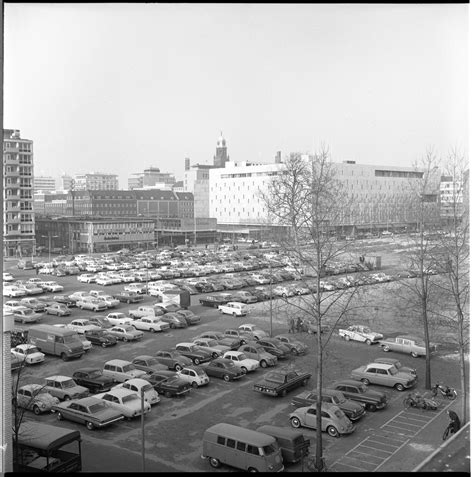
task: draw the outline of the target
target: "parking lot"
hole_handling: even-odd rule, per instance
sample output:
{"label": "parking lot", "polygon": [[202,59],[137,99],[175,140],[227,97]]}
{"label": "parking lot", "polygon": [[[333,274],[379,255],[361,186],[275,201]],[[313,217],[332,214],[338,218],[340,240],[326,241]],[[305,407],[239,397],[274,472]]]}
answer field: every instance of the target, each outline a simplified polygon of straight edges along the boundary
{"label": "parking lot", "polygon": [[[216,471],[200,458],[202,434],[206,428],[217,422],[226,422],[254,429],[264,424],[289,426],[289,414],[292,410],[291,397],[299,391],[293,391],[284,397],[274,398],[253,392],[253,384],[261,379],[267,370],[259,369],[234,383],[213,378],[207,386],[191,390],[184,398],[168,398],[161,396],[161,400],[145,418],[146,471]],[[337,439],[323,434],[323,443],[328,464],[335,471],[373,471],[380,470],[435,419],[441,415],[446,404],[442,402],[438,411],[403,410],[403,394],[392,389],[373,386],[387,394],[389,401],[387,409],[367,414],[356,426],[354,434]],[[78,368],[89,366],[101,368],[106,361],[116,358],[130,360],[139,355],[154,355],[159,349],[172,348],[178,343],[188,341],[206,330],[222,331],[244,323],[253,323],[269,331],[268,306],[263,302],[249,305],[251,312],[247,317],[235,317],[220,314],[216,309],[200,306],[198,294],[192,296],[190,309],[201,318],[201,322],[185,329],[168,330],[161,333],[145,333],[142,341],[117,344],[109,348],[94,347],[80,359],[64,362],[57,357],[47,356],[44,363],[29,368],[22,378],[26,382],[42,382],[43,378],[58,374],[70,376]],[[54,414],[39,416],[27,413],[28,418],[81,431],[84,441],[84,471],[131,471],[141,469],[142,436],[139,418],[131,421],[124,421],[103,429],[91,431],[69,421],[58,422]],[[380,347],[345,341],[333,335],[327,348],[323,382],[328,384],[338,379],[347,378],[351,370],[382,355]],[[314,373],[315,345],[314,335],[299,333],[295,336],[309,346],[309,354],[280,362],[276,366],[293,366]],[[64,286],[64,294],[95,289],[102,289],[113,295],[123,289],[123,285],[101,286],[79,282],[75,276],[49,277]],[[459,388],[455,362],[441,353],[433,358],[436,379],[442,378],[451,385]],[[42,324],[69,323],[72,319],[96,316],[94,312],[73,308],[70,317],[43,316]],[[392,354],[405,365],[418,368],[420,389],[424,380],[424,360],[406,355]],[[275,313],[273,317],[273,335],[288,332],[285,313]],[[36,276],[34,271],[17,270],[12,262],[10,272],[18,279]],[[126,314],[139,305],[121,303],[115,310]],[[371,288],[382,295],[389,284],[372,284]],[[302,427],[302,433],[314,443],[314,431]],[[101,452],[117,453],[117,459],[102,459]],[[141,304],[153,304],[157,299],[146,295]],[[309,390],[315,386],[314,377],[307,386]],[[302,464],[297,464],[287,469],[299,470]],[[19,329],[29,325],[16,324]],[[420,462],[425,456],[420,452]],[[310,452],[315,453],[313,444]]]}

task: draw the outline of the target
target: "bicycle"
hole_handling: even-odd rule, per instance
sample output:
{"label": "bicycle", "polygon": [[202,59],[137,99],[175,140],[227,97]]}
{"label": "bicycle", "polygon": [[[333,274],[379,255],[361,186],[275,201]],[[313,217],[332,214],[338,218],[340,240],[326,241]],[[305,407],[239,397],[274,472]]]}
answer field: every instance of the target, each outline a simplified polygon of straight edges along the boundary
{"label": "bicycle", "polygon": [[431,389],[432,396],[433,398],[437,396],[439,391],[446,399],[452,400],[456,399],[457,395],[457,393],[455,389],[448,386],[443,385],[439,383],[436,383]]}
{"label": "bicycle", "polygon": [[455,434],[456,432],[451,425],[448,425],[448,426],[445,430],[442,437],[443,441],[447,440],[451,435],[451,434]]}

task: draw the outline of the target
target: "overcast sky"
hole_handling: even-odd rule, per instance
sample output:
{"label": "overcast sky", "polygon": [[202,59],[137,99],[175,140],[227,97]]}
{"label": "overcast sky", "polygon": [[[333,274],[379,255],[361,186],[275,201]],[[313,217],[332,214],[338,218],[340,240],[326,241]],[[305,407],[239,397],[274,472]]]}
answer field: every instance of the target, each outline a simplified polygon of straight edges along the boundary
{"label": "overcast sky", "polygon": [[468,5],[357,4],[353,5],[145,4],[32,4],[4,3],[4,128],[20,129],[22,136],[34,141],[35,175],[58,175],[93,171],[117,173],[122,187],[127,188],[127,176],[152,165],[183,179],[184,157],[191,157],[191,163],[212,163],[220,130],[226,138],[231,161],[272,162],[278,149],[284,156],[293,151],[307,152],[327,143],[336,162],[348,159],[367,164],[410,166],[432,145],[441,157],[453,146],[468,152]]}

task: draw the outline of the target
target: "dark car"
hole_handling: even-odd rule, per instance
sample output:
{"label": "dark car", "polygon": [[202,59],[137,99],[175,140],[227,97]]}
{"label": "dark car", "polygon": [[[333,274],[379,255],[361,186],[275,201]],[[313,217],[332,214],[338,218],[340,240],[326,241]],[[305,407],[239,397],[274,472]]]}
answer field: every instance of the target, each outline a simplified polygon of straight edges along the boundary
{"label": "dark car", "polygon": [[121,293],[113,295],[113,297],[121,302],[127,303],[128,304],[133,303],[137,303],[143,300],[143,296],[135,292],[123,291]]}
{"label": "dark car", "polygon": [[204,306],[212,307],[216,308],[220,305],[222,305],[227,303],[232,300],[230,299],[232,298],[228,299],[218,296],[214,295],[208,295],[204,297],[199,299],[200,304]]}
{"label": "dark car", "polygon": [[191,391],[191,387],[189,383],[181,378],[173,371],[158,371],[144,377],[146,380],[150,382],[158,393],[166,396],[164,397],[176,397],[183,396]]}
{"label": "dark car", "polygon": [[264,301],[269,299],[270,298],[270,294],[266,289],[260,288],[250,288],[248,291],[254,296],[256,296],[258,301]]}
{"label": "dark car", "polygon": [[55,295],[54,294],[53,299],[55,302],[64,304],[68,307],[75,307],[76,305],[76,300],[70,298],[66,295]]}
{"label": "dark car", "polygon": [[[351,421],[356,421],[365,415],[365,406],[361,403],[346,398],[342,392],[337,390],[324,388],[322,390],[322,402],[337,405],[346,415]],[[292,404],[297,407],[301,407],[310,406],[316,402],[317,398],[317,389],[307,391],[303,391],[292,399]]]}
{"label": "dark car", "polygon": [[387,404],[387,397],[384,393],[372,390],[370,390],[364,383],[357,381],[348,379],[338,381],[330,386],[330,389],[334,389],[342,392],[346,398],[362,403],[368,411],[374,412],[378,409],[383,409]]}
{"label": "dark car", "polygon": [[212,359],[212,353],[204,350],[203,348],[199,347],[193,343],[184,342],[176,344],[176,351],[186,357],[190,358],[195,365],[209,361]]}
{"label": "dark car", "polygon": [[90,324],[92,324],[100,327],[105,330],[112,328],[115,325],[111,324],[105,317],[98,316],[100,317],[90,317],[89,320]]}
{"label": "dark car", "polygon": [[186,319],[182,316],[177,314],[178,313],[165,313],[164,315],[160,317],[161,320],[169,324],[169,325],[171,329],[178,328],[187,328],[188,326]]}
{"label": "dark car", "polygon": [[107,333],[107,331],[103,329],[97,330],[89,330],[84,333],[86,339],[90,341],[93,344],[102,346],[104,348],[111,346],[117,345],[117,339],[113,336]]}
{"label": "dark car", "polygon": [[78,369],[74,372],[72,377],[77,384],[84,387],[88,388],[91,393],[97,393],[109,391],[115,383],[113,379],[103,375],[102,370],[98,368],[88,367]]}
{"label": "dark car", "polygon": [[288,358],[291,354],[291,348],[275,338],[264,338],[266,339],[261,339],[256,342],[266,350],[269,353],[275,356],[279,359],[284,359]]}
{"label": "dark car", "polygon": [[182,355],[175,350],[169,349],[157,351],[155,355],[159,362],[167,366],[168,369],[178,371],[182,369],[187,366],[192,365],[192,360]]}
{"label": "dark car", "polygon": [[238,379],[242,378],[245,374],[242,370],[240,366],[236,366],[234,362],[228,359],[220,358],[216,358],[207,364],[202,366],[208,376],[212,376],[220,378],[227,382]]}
{"label": "dark car", "polygon": [[158,358],[153,356],[145,355],[141,355],[133,358],[132,363],[138,369],[146,372],[150,374],[159,371],[168,370],[168,366],[160,362]]}
{"label": "dark car", "polygon": [[201,322],[201,318],[189,310],[180,310],[175,313],[177,314],[184,317],[188,325],[193,325],[197,324]]}

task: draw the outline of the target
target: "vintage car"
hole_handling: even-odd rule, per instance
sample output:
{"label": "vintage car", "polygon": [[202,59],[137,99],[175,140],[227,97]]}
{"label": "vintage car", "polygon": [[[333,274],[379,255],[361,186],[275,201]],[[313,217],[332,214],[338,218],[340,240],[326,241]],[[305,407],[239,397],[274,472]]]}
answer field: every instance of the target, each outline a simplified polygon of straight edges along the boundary
{"label": "vintage car", "polygon": [[366,343],[367,345],[371,345],[378,342],[383,338],[383,334],[371,331],[368,327],[361,325],[352,325],[344,329],[339,329],[339,336],[347,341],[353,340]]}
{"label": "vintage car", "polygon": [[130,325],[133,323],[133,319],[126,316],[124,313],[120,312],[113,312],[108,314],[105,318],[110,324],[115,325]]}
{"label": "vintage car", "polygon": [[70,322],[67,326],[67,328],[72,330],[75,331],[80,334],[84,334],[87,331],[95,331],[100,329],[99,327],[90,323],[89,320],[85,319],[75,319]]}
{"label": "vintage car", "polygon": [[[404,335],[392,338],[387,338],[379,342],[384,352],[395,351],[411,354],[414,357],[421,357],[426,356],[426,348],[424,340],[415,336],[411,336]],[[436,344],[430,344],[430,353],[436,352],[437,348]]]}
{"label": "vintage car", "polygon": [[175,345],[176,351],[185,356],[191,359],[195,365],[210,361],[213,357],[212,352],[203,349],[191,342],[183,342]]}
{"label": "vintage car", "polygon": [[87,274],[83,274],[77,275],[77,280],[84,283],[95,283],[96,279],[96,275],[94,274],[89,273]]}
{"label": "vintage car", "polygon": [[396,367],[398,371],[410,374],[417,376],[417,372],[416,369],[409,367],[403,366],[401,362],[399,360],[392,358],[384,357],[380,357],[382,358],[377,358],[372,361],[375,363],[379,363],[390,364]]}
{"label": "vintage car", "polygon": [[89,395],[89,390],[85,387],[78,385],[73,378],[66,376],[56,375],[45,378],[45,382],[44,389],[52,395],[58,398],[60,401],[81,398]]}
{"label": "vintage car", "polygon": [[[326,432],[332,437],[338,437],[342,434],[350,434],[355,430],[355,426],[342,411],[339,407],[324,402],[321,407],[321,423],[322,431]],[[308,407],[301,407],[293,411],[290,415],[290,422],[293,427],[298,428],[302,426],[313,429],[317,429],[316,411],[316,407],[314,404]]]}
{"label": "vintage car", "polygon": [[261,339],[269,337],[269,333],[261,329],[256,325],[252,324],[243,324],[238,327],[238,331],[242,331],[247,332],[252,334],[255,340]]}
{"label": "vintage car", "polygon": [[209,378],[205,371],[201,368],[196,366],[187,366],[177,372],[177,375],[195,388],[209,384]]}
{"label": "vintage car", "polygon": [[201,318],[189,310],[179,310],[175,313],[183,317],[186,321],[188,325],[188,326],[197,324],[201,322]]}
{"label": "vintage car", "polygon": [[47,281],[42,284],[44,290],[50,292],[62,292],[64,289],[64,287],[56,282],[52,281]]}
{"label": "vintage car", "polygon": [[212,358],[221,357],[225,352],[230,350],[230,346],[221,345],[215,340],[208,338],[201,338],[193,340],[194,344],[208,352],[212,353]]}
{"label": "vintage car", "polygon": [[31,344],[20,344],[11,349],[11,353],[23,362],[24,361],[27,365],[35,364],[43,362],[45,358],[45,354],[39,351],[37,347]]}
{"label": "vintage car", "polygon": [[161,363],[157,357],[146,355],[141,355],[132,359],[132,364],[138,369],[144,371],[149,374],[159,371],[168,370],[168,366]]}
{"label": "vintage car", "polygon": [[199,301],[201,305],[216,308],[220,305],[222,305],[230,301],[233,298],[227,299],[217,295],[207,295],[207,296],[200,298]]}
{"label": "vintage car", "polygon": [[20,299],[20,306],[23,306],[31,309],[36,312],[44,312],[45,310],[45,304],[40,301],[36,298],[32,297],[27,297]]}
{"label": "vintage car", "polygon": [[104,365],[103,370],[103,375],[109,377],[116,382],[123,382],[135,378],[139,378],[143,377],[147,374],[145,371],[137,369],[134,364],[129,361],[119,359],[108,360]]}
{"label": "vintage car", "polygon": [[290,357],[291,353],[291,348],[280,341],[274,338],[266,337],[266,338],[257,340],[257,344],[264,348],[267,352],[277,357],[277,359],[286,359]]}
{"label": "vintage car", "polygon": [[94,316],[89,318],[90,323],[95,325],[102,329],[106,330],[110,329],[113,325],[113,324],[109,322],[107,318],[102,316]]}
{"label": "vintage car", "polygon": [[271,396],[285,396],[287,392],[301,386],[305,386],[311,377],[310,373],[288,368],[286,369],[281,369],[269,372],[264,376],[262,381],[255,384],[254,383],[253,390],[260,393]]}
{"label": "vintage car", "polygon": [[86,425],[87,429],[92,430],[99,428],[105,427],[119,421],[124,419],[122,412],[118,411],[96,396],[90,396],[80,399],[76,399],[55,405],[52,410],[56,412],[58,420],[66,419],[71,421],[80,423]]}
{"label": "vintage car", "polygon": [[215,340],[219,345],[228,346],[230,349],[235,350],[240,346],[240,340],[236,338],[224,335],[222,332],[216,331],[206,331],[197,336],[191,339],[194,340],[198,339],[202,339],[202,338]]}
{"label": "vintage car", "polygon": [[392,387],[399,391],[404,391],[404,390],[414,386],[417,382],[417,377],[407,373],[401,372],[393,365],[380,363],[371,363],[352,370],[351,375],[350,374],[351,379],[362,381],[365,385],[374,384],[385,386]]}
{"label": "vintage car", "polygon": [[[96,397],[105,401],[113,408],[119,412],[128,419],[143,415],[142,414],[142,410],[141,399],[136,392],[122,388],[117,389],[112,389],[108,392],[97,394]],[[151,404],[145,401],[143,408],[145,414],[151,411]]]}
{"label": "vintage car", "polygon": [[226,329],[224,332],[224,336],[239,340],[240,341],[240,345],[246,344],[248,342],[252,341],[256,341],[256,339],[252,333],[236,329]]}
{"label": "vintage car", "polygon": [[69,316],[71,313],[70,309],[64,304],[60,303],[54,303],[50,305],[45,307],[45,311],[48,315],[50,314],[58,316]]}
{"label": "vintage car", "polygon": [[242,378],[245,374],[239,365],[238,367],[232,360],[221,358],[217,358],[203,365],[203,368],[208,376],[220,378],[227,382],[238,379]]}
{"label": "vintage car", "polygon": [[159,362],[169,367],[167,369],[178,371],[192,364],[192,360],[189,358],[184,356],[175,350],[170,349],[166,349],[157,351],[155,355]]}
{"label": "vintage car", "polygon": [[159,318],[163,321],[169,324],[170,329],[181,328],[187,328],[188,326],[186,319],[182,316],[172,312],[170,313],[166,313],[162,316]]}
{"label": "vintage car", "polygon": [[136,329],[144,331],[149,331],[153,333],[163,331],[169,329],[170,327],[169,323],[164,322],[160,317],[150,316],[145,316],[140,318],[133,321],[131,325]]}
{"label": "vintage car", "polygon": [[269,366],[276,366],[277,362],[277,357],[267,352],[263,347],[259,345],[255,342],[249,342],[239,347],[237,350],[245,354],[248,358],[253,359],[259,362],[261,368],[265,368]]}
{"label": "vintage car", "polygon": [[278,340],[285,345],[289,347],[292,354],[295,355],[302,355],[308,353],[308,346],[302,342],[292,338],[285,335],[278,335],[273,338]]}
{"label": "vintage car", "polygon": [[[321,391],[322,397],[322,402],[336,405],[342,410],[351,421],[355,421],[363,417],[366,413],[364,404],[345,398],[344,394],[340,391],[324,388]],[[317,402],[317,389],[307,390],[300,393],[292,399],[291,403],[296,407],[310,406]]]}
{"label": "vintage car", "polygon": [[120,301],[114,298],[110,295],[100,295],[96,297],[97,299],[98,300],[104,302],[108,309],[109,308],[113,308],[117,307],[120,303]]}
{"label": "vintage car", "polygon": [[53,396],[39,384],[27,384],[19,388],[16,395],[16,402],[18,407],[27,409],[32,411],[37,415],[42,413],[51,411],[53,406],[59,403],[59,399]]}
{"label": "vintage car", "polygon": [[99,329],[85,331],[84,337],[93,344],[101,346],[104,348],[111,346],[117,345],[117,340],[114,336],[109,334],[106,330],[98,328]]}
{"label": "vintage car", "polygon": [[135,292],[131,291],[121,291],[123,292],[113,295],[113,298],[117,299],[121,302],[128,303],[126,304],[133,303],[137,303],[143,300],[143,296]]}
{"label": "vintage car", "polygon": [[16,286],[12,285],[5,285],[7,286],[3,286],[3,292],[2,290],[3,295],[11,298],[14,297],[19,297],[26,296],[27,292],[23,290]]}
{"label": "vintage car", "polygon": [[107,305],[103,302],[97,299],[98,298],[89,297],[85,297],[76,301],[76,306],[82,310],[90,310],[95,312],[108,310],[107,309]]}
{"label": "vintage car", "polygon": [[77,300],[71,299],[66,295],[62,294],[59,295],[54,295],[52,298],[55,302],[66,305],[68,308],[75,307],[76,301]]}
{"label": "vintage car", "polygon": [[344,380],[340,380],[329,386],[330,389],[334,389],[342,392],[346,398],[362,403],[368,411],[372,412],[386,407],[387,403],[387,396],[381,392],[371,390],[362,382],[349,379]]}
{"label": "vintage car", "polygon": [[142,331],[136,330],[133,326],[129,325],[116,325],[106,331],[113,336],[118,340],[121,340],[125,342],[132,341],[136,341],[141,340],[144,334]]}
{"label": "vintage car", "polygon": [[164,397],[174,397],[183,396],[190,392],[191,386],[187,381],[179,377],[176,372],[170,371],[158,371],[146,376],[146,380],[150,382],[158,393],[166,396]]}
{"label": "vintage car", "polygon": [[244,373],[245,374],[249,372],[254,371],[259,368],[259,361],[247,357],[243,352],[237,351],[227,351],[223,356],[224,360],[225,359],[231,360],[235,365],[239,366]]}
{"label": "vintage car", "polygon": [[135,392],[140,399],[143,391],[144,396],[144,400],[151,405],[159,403],[160,399],[157,392],[153,387],[146,379],[140,378],[134,378],[124,382],[113,387],[112,390],[121,388],[129,390]]}
{"label": "vintage car", "polygon": [[24,324],[27,323],[36,323],[42,319],[42,314],[35,312],[30,308],[23,306],[17,306],[13,311],[13,319]]}
{"label": "vintage car", "polygon": [[77,384],[84,387],[88,388],[91,393],[95,393],[104,392],[110,390],[114,384],[114,380],[111,378],[104,375],[101,369],[92,367],[87,367],[78,369],[73,373],[72,377]]}

